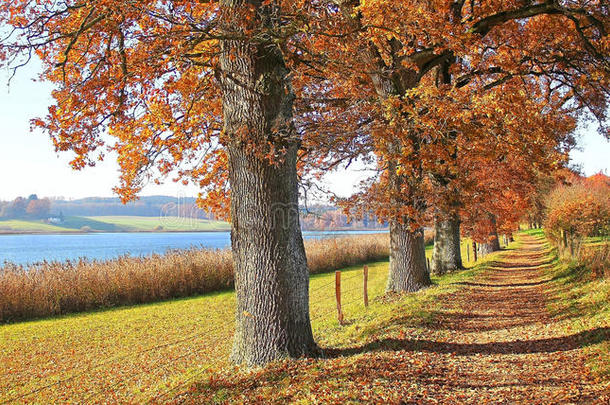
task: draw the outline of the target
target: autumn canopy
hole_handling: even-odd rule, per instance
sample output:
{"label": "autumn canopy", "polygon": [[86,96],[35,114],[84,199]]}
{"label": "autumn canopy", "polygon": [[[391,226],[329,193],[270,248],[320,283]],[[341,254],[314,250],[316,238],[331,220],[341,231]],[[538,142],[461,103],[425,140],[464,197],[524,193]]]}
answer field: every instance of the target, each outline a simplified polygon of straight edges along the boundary
{"label": "autumn canopy", "polygon": [[135,198],[146,182],[172,179],[199,185],[201,204],[231,217],[233,254],[236,266],[237,316],[233,361],[253,365],[281,358],[315,354],[317,350],[310,327],[307,266],[299,223],[299,184],[359,160],[376,172],[355,196],[338,202],[355,216],[371,213],[390,223],[391,249],[388,291],[412,292],[431,284],[423,246],[423,226],[436,227],[434,270],[441,273],[461,267],[459,233],[466,233],[491,250],[497,241],[497,232],[510,233],[531,204],[532,186],[542,175],[564,166],[573,141],[572,133],[584,116],[597,120],[603,133],[609,92],[610,51],[608,5],[601,1],[518,0],[462,1],[435,0],[175,1],[82,0],[78,1],[14,0],[0,4],[0,62],[19,75],[19,67],[38,57],[44,65],[43,79],[56,85],[48,115],[32,122],[51,136],[57,150],[73,152],[72,167],[80,170],[106,157],[116,158],[122,173],[116,191],[125,201]]}

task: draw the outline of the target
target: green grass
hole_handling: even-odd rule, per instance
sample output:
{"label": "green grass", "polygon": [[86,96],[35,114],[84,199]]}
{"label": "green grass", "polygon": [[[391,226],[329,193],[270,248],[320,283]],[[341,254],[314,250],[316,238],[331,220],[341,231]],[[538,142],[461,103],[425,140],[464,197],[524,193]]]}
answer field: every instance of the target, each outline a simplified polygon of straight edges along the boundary
{"label": "green grass", "polygon": [[0,232],[14,232],[63,232],[67,231],[63,228],[55,225],[47,224],[41,221],[13,220],[0,220]]}
{"label": "green grass", "polygon": [[[36,391],[22,399],[39,403],[100,401],[137,403],[157,397],[156,402],[163,402],[165,391],[223,370],[232,370],[227,363],[233,330],[235,295],[232,291],[191,298],[0,326],[0,402]],[[413,322],[426,322],[438,310],[439,298],[458,289],[458,282],[471,279],[479,268],[433,278],[434,286],[414,294],[383,298],[389,262],[369,263],[369,287],[370,307],[364,308],[362,288],[362,266],[353,266],[342,271],[342,296],[345,325],[337,322],[333,273],[312,275],[310,286],[311,317],[315,336],[321,347],[338,349],[367,341],[380,334],[392,333],[396,319],[407,317]],[[225,394],[218,392],[219,399]]]}
{"label": "green grass", "polygon": [[[547,307],[551,313],[558,321],[559,325],[566,334],[571,334],[610,327],[610,280],[606,278],[592,278],[591,271],[574,260],[559,260],[556,249],[552,249],[550,254],[553,260],[548,272],[551,281],[548,285],[547,291],[551,297]],[[588,365],[595,374],[601,378],[610,378],[610,341],[601,338],[599,343],[587,346],[584,350],[590,360]],[[544,230],[530,230],[525,232],[535,236],[544,237]],[[597,245],[603,242],[598,238],[591,238],[586,242],[591,245]]]}
{"label": "green grass", "polygon": [[149,217],[127,216],[100,216],[96,217],[88,217],[88,219],[114,225],[127,230],[138,231],[152,231],[159,226],[163,227],[163,231],[210,231],[229,230],[229,224],[225,222],[191,218],[171,217]]}
{"label": "green grass", "polygon": [[96,232],[138,232],[161,231],[181,231],[185,232],[196,231],[226,231],[231,228],[227,222],[175,217],[163,217],[111,216],[83,217],[74,216],[66,218],[62,224],[48,224],[40,220],[12,220],[0,221],[0,232],[51,233],[79,232],[85,226]]}

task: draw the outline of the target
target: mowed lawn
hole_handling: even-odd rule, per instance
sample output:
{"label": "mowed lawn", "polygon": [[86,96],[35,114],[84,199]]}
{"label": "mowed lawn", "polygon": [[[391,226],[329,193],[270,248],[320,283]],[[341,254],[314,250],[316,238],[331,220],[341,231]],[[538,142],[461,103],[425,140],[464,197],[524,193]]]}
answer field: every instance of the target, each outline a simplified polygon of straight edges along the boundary
{"label": "mowed lawn", "polygon": [[[45,403],[121,402],[125,403],[162,402],[191,381],[203,378],[217,370],[228,367],[227,358],[230,352],[233,329],[235,296],[232,290],[199,297],[29,322],[0,326],[0,403],[7,401]],[[322,347],[345,347],[376,330],[380,322],[387,322],[394,314],[393,306],[376,299],[383,294],[387,277],[388,262],[369,264],[369,287],[370,307],[365,309],[363,302],[363,266],[356,266],[342,271],[342,296],[346,325],[341,326],[337,323],[335,296],[335,274],[331,273],[312,276],[310,288],[312,322],[316,338]],[[423,316],[421,304],[457,287],[452,282],[470,277],[474,271],[465,271],[435,280],[440,285],[403,298],[412,301],[413,316]]]}

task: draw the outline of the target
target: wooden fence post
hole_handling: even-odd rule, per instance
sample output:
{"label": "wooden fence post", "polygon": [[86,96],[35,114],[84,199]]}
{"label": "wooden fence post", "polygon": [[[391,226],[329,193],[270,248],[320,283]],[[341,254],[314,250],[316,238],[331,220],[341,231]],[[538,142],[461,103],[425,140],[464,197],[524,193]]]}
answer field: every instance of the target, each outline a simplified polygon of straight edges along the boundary
{"label": "wooden fence post", "polygon": [[430,259],[428,258],[426,258],[427,262],[427,267],[428,273],[431,273],[430,263]]}
{"label": "wooden fence post", "polygon": [[477,249],[476,242],[473,241],[472,246],[473,250],[473,254],[474,262],[477,262]]}
{"label": "wooden fence post", "polygon": [[343,315],[341,305],[341,271],[336,271],[335,274],[336,281],[335,285],[336,293],[336,299],[338,315],[338,320],[340,325],[344,324],[343,323]]}
{"label": "wooden fence post", "polygon": [[367,265],[364,265],[363,274],[363,286],[364,306],[367,308],[369,304],[368,299],[368,270],[369,270]]}

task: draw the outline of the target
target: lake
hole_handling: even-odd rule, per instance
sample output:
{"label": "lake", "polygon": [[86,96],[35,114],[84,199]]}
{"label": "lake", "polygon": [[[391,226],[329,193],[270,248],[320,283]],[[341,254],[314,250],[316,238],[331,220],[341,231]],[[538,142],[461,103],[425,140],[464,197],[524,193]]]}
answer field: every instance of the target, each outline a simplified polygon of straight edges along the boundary
{"label": "lake", "polygon": [[[177,233],[106,233],[71,234],[0,235],[0,265],[6,261],[24,265],[44,261],[62,261],[78,259],[82,257],[90,259],[111,259],[123,255],[144,256],[156,253],[164,253],[168,250],[175,249],[185,249],[193,247],[199,247],[215,249],[230,247],[230,232],[197,232]],[[377,233],[374,231],[327,231],[323,232],[303,232],[305,239],[326,238],[335,236]]]}

